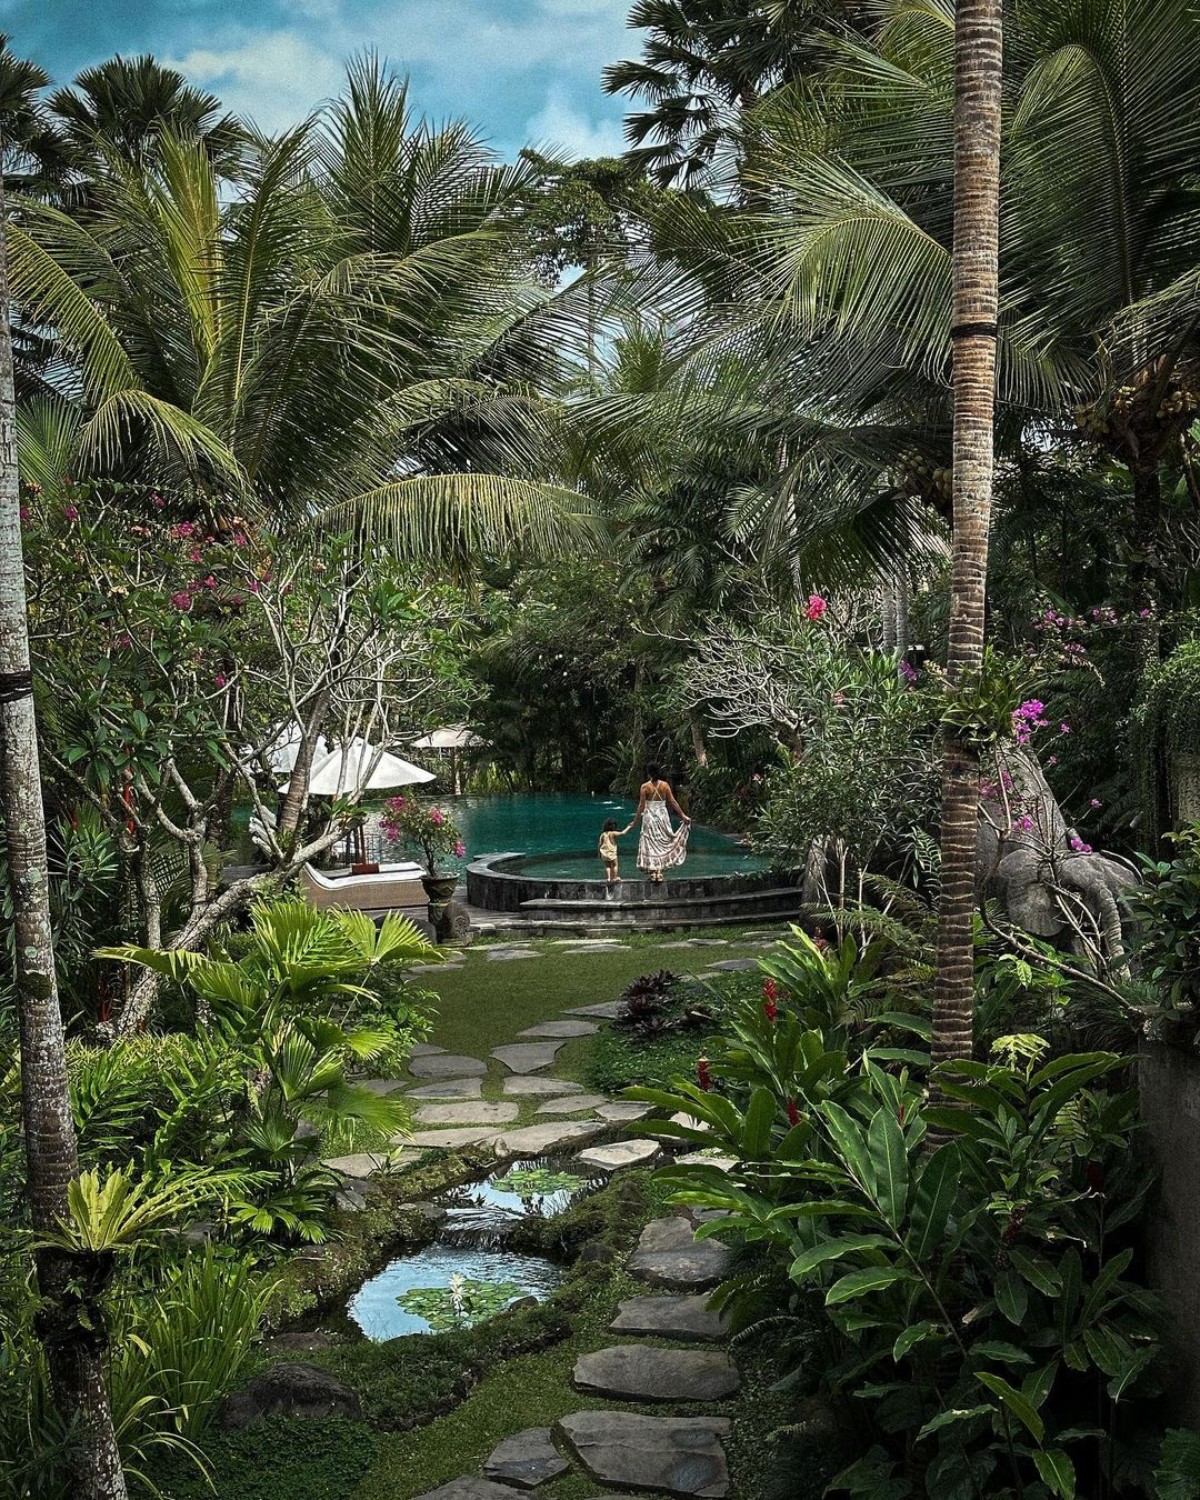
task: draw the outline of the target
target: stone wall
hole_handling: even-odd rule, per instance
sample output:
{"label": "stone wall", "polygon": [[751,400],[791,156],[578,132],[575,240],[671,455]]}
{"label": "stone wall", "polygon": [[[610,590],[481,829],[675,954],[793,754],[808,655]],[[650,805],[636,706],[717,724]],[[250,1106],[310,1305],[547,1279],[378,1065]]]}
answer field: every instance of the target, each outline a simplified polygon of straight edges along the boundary
{"label": "stone wall", "polygon": [[1178,1340],[1179,1382],[1172,1392],[1173,1418],[1191,1428],[1200,1428],[1200,1055],[1192,1048],[1151,1042],[1144,1047],[1139,1063],[1140,1106],[1160,1179],[1149,1203],[1147,1224],[1151,1279],[1168,1302]]}

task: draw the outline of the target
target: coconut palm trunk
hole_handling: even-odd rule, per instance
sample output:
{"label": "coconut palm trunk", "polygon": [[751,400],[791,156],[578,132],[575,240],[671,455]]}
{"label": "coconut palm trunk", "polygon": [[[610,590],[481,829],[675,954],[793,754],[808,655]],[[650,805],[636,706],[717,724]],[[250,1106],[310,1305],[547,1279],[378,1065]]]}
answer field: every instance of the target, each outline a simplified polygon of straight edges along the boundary
{"label": "coconut palm trunk", "polygon": [[[993,485],[995,380],[997,335],[1002,45],[1002,0],[958,0],[954,54],[956,58],[953,275],[953,557],[948,662],[949,687],[952,691],[978,669],[983,657],[989,535]],[[935,1061],[970,1056],[973,1044],[973,921],[978,833],[979,763],[978,752],[964,737],[948,732],[944,748],[941,821],[941,888],[932,1052]]]}
{"label": "coconut palm trunk", "polygon": [[[0,178],[0,807],[3,813],[14,914],[16,989],[19,1018],[24,1133],[27,1163],[27,1186],[34,1231],[50,1231],[67,1213],[67,1189],[78,1168],[54,960],[47,876],[47,853],[28,638],[15,433],[15,399],[4,226],[3,182]],[[64,1422],[71,1428],[72,1494],[83,1500],[123,1500],[127,1493],[104,1380],[102,1335],[82,1319],[69,1256],[44,1249],[37,1254],[38,1285],[43,1301],[35,1322],[44,1345],[54,1400]]]}

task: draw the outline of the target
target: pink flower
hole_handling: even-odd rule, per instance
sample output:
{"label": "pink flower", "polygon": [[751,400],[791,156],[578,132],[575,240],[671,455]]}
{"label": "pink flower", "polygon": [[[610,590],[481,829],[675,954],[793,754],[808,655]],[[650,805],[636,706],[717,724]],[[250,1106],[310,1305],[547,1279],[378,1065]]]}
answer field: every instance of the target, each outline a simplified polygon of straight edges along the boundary
{"label": "pink flower", "polygon": [[222,674],[219,673],[214,676],[214,685],[219,689],[224,688],[227,684],[227,678]]}
{"label": "pink flower", "polygon": [[1034,822],[1032,816],[1025,814],[1014,820],[1012,827],[1014,831],[1027,832],[1032,832],[1034,827]]}
{"label": "pink flower", "polygon": [[159,495],[155,494],[151,496],[151,504],[157,509],[163,509],[165,506],[165,500]]}
{"label": "pink flower", "polygon": [[195,530],[194,526],[191,523],[183,522],[172,528],[171,535],[178,538],[187,538],[192,536]]}
{"label": "pink flower", "polygon": [[1047,765],[1053,766],[1058,764],[1058,758],[1056,755],[1047,756]]}
{"label": "pink flower", "polygon": [[465,857],[466,851],[465,844],[459,839],[454,848],[454,854],[456,858],[461,859]]}
{"label": "pink flower", "polygon": [[899,673],[906,683],[913,684],[917,681],[918,675],[917,670],[906,660],[902,660],[899,666]]}
{"label": "pink flower", "polygon": [[1093,852],[1092,846],[1086,843],[1077,835],[1072,835],[1069,840],[1069,846],[1074,852],[1082,854],[1089,854]]}
{"label": "pink flower", "polygon": [[1060,734],[1067,735],[1071,733],[1071,726],[1065,722],[1061,722],[1059,728]]}
{"label": "pink flower", "polygon": [[30,508],[26,506],[21,506],[19,512],[20,521],[24,523],[29,521],[32,516],[32,512]]}
{"label": "pink flower", "polygon": [[192,563],[199,563],[202,558],[202,553],[199,547],[193,547],[188,554],[188,560]]}
{"label": "pink flower", "polygon": [[832,696],[832,703],[836,706],[841,706],[845,704],[846,698],[844,691],[838,690]]}
{"label": "pink flower", "polygon": [[1102,805],[1100,799],[1092,798],[1089,805],[1094,809],[1098,808]]}
{"label": "pink flower", "polygon": [[217,581],[214,576],[210,574],[204,580],[204,587],[210,589],[214,589],[218,586]]}
{"label": "pink flower", "polygon": [[809,621],[816,622],[822,619],[828,608],[827,602],[821,595],[811,594],[808,600],[806,614]]}
{"label": "pink flower", "polygon": [[170,601],[174,608],[183,612],[190,610],[192,602],[191,595],[186,591],[180,591],[171,596]]}
{"label": "pink flower", "polygon": [[441,810],[437,808],[430,809],[429,818],[431,823],[436,827],[441,827],[445,821],[445,816]]}
{"label": "pink flower", "polygon": [[247,544],[247,539],[244,533],[240,531],[234,533],[232,540],[235,547],[240,548],[244,548]]}
{"label": "pink flower", "polygon": [[255,594],[261,591],[262,585],[260,580],[256,579],[251,579],[248,584],[249,591]]}
{"label": "pink flower", "polygon": [[79,518],[79,510],[73,505],[68,505],[63,508],[63,515],[69,522],[73,522]]}
{"label": "pink flower", "polygon": [[1141,619],[1147,619],[1151,617],[1151,610],[1148,608],[1144,608],[1138,611],[1138,617]]}

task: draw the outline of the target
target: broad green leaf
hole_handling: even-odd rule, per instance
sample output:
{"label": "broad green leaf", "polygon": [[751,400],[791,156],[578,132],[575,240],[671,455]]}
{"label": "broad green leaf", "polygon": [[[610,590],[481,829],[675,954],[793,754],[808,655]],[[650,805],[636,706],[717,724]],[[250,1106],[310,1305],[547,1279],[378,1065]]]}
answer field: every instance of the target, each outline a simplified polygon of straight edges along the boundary
{"label": "broad green leaf", "polygon": [[1015,1326],[1021,1327],[1028,1308],[1028,1290],[1025,1282],[1010,1269],[997,1274],[994,1285],[995,1299],[1000,1310],[1007,1320]]}
{"label": "broad green leaf", "polygon": [[834,1283],[827,1293],[825,1301],[827,1306],[837,1306],[861,1295],[884,1289],[900,1282],[912,1282],[915,1278],[911,1273],[901,1268],[892,1266],[879,1266],[866,1268],[847,1274]]}
{"label": "broad green leaf", "polygon": [[875,1187],[865,1133],[842,1107],[831,1101],[825,1101],[819,1106],[820,1112],[827,1125],[834,1144],[849,1170],[859,1183],[874,1197]]}
{"label": "broad green leaf", "polygon": [[771,1091],[764,1087],[758,1087],[754,1091],[745,1116],[742,1146],[742,1157],[750,1162],[763,1159],[769,1151],[773,1121],[779,1108],[779,1102]]}
{"label": "broad green leaf", "polygon": [[908,1159],[904,1135],[889,1107],[885,1105],[877,1111],[868,1128],[868,1143],[876,1186],[876,1198],[885,1219],[892,1228],[898,1228],[905,1218],[909,1181]]}
{"label": "broad green leaf", "polygon": [[930,1336],[940,1326],[927,1319],[906,1328],[896,1339],[893,1346],[893,1358],[897,1363],[903,1358],[918,1344]]}
{"label": "broad green leaf", "polygon": [[1025,1351],[1008,1342],[997,1340],[986,1340],[972,1346],[970,1352],[972,1356],[985,1360],[1003,1363],[1011,1365],[1033,1364],[1032,1357]]}
{"label": "broad green leaf", "polygon": [[990,1405],[978,1405],[968,1408],[956,1408],[941,1412],[924,1425],[917,1434],[918,1441],[953,1424],[984,1416],[993,1416],[995,1409]]}
{"label": "broad green leaf", "polygon": [[1001,1377],[989,1372],[977,1372],[976,1378],[997,1396],[1027,1430],[1036,1442],[1040,1444],[1044,1436],[1044,1424],[1038,1413],[1023,1395]]}
{"label": "broad green leaf", "polygon": [[1075,1473],[1073,1463],[1065,1451],[1061,1447],[1034,1452],[1034,1460],[1041,1477],[1053,1494],[1063,1500],[1074,1500],[1075,1492]]}
{"label": "broad green leaf", "polygon": [[923,1165],[915,1193],[907,1244],[910,1253],[918,1264],[926,1264],[934,1259],[942,1245],[950,1215],[959,1189],[961,1166],[961,1152],[956,1142],[939,1148]]}
{"label": "broad green leaf", "polygon": [[1011,1265],[1024,1279],[1045,1295],[1054,1298],[1058,1297],[1062,1291],[1062,1279],[1058,1271],[1047,1258],[1017,1247],[1010,1249],[1009,1257]]}

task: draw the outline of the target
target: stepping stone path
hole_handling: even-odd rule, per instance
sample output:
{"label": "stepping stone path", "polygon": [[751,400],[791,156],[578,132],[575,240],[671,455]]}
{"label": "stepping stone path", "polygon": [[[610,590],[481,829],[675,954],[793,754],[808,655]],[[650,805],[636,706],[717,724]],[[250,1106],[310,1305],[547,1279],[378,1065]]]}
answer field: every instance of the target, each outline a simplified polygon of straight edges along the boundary
{"label": "stepping stone path", "polygon": [[478,1076],[432,1083],[408,1089],[408,1097],[416,1099],[477,1099],[481,1098],[482,1080]]}
{"label": "stepping stone path", "polygon": [[567,1013],[571,1015],[594,1017],[609,1020],[615,1019],[624,1010],[624,1002],[620,999],[591,1005],[570,1008]]}
{"label": "stepping stone path", "polygon": [[598,1029],[597,1025],[588,1021],[563,1019],[547,1021],[521,1031],[518,1035],[522,1037],[566,1039],[576,1038],[594,1034]]}
{"label": "stepping stone path", "polygon": [[695,1151],[676,1157],[676,1164],[685,1166],[702,1165],[713,1167],[722,1172],[729,1172],[736,1164],[736,1160],[732,1157],[719,1153],[710,1153],[706,1151]]}
{"label": "stepping stone path", "polygon": [[612,1172],[625,1167],[644,1165],[659,1154],[658,1142],[645,1140],[626,1140],[589,1148],[579,1154],[579,1160],[589,1166]]}
{"label": "stepping stone path", "polygon": [[652,1105],[621,1100],[611,1102],[597,1108],[596,1113],[599,1117],[609,1123],[626,1123],[642,1119],[652,1111]]}
{"label": "stepping stone path", "polygon": [[709,966],[709,971],[720,973],[749,971],[757,966],[757,960],[749,957],[738,958],[716,961]]}
{"label": "stepping stone path", "polygon": [[478,1059],[460,1055],[442,1053],[414,1057],[410,1063],[410,1071],[415,1077],[431,1079],[456,1079],[469,1076],[484,1076],[487,1071],[487,1064]]}
{"label": "stepping stone path", "polygon": [[551,1428],[533,1428],[517,1434],[501,1442],[493,1451],[483,1467],[487,1477],[522,1490],[533,1489],[556,1478],[569,1470],[570,1464],[561,1455],[552,1440]]}
{"label": "stepping stone path", "polygon": [[324,1160],[321,1165],[341,1175],[357,1179],[366,1179],[387,1164],[389,1158],[387,1153],[358,1153]]}
{"label": "stepping stone path", "polygon": [[607,1102],[606,1096],[585,1093],[551,1100],[538,1108],[536,1112],[538,1116],[553,1115],[566,1115],[593,1110]]}
{"label": "stepping stone path", "polygon": [[652,1221],[645,1226],[636,1249],[628,1263],[629,1270],[640,1279],[665,1287],[695,1289],[713,1286],[730,1273],[731,1251],[713,1239],[697,1240],[690,1220],[680,1216]]}
{"label": "stepping stone path", "polygon": [[417,1497],[417,1500],[513,1500],[513,1491],[511,1487],[474,1476],[470,1476],[452,1481],[436,1490]]}
{"label": "stepping stone path", "polygon": [[[716,1417],[696,1418],[654,1417],[631,1411],[582,1411],[562,1418],[556,1428],[579,1458],[589,1476],[599,1482],[626,1490],[653,1490],[677,1497],[722,1500],[729,1494],[728,1470],[721,1440],[729,1431],[729,1419]],[[468,1491],[462,1500],[475,1500]]]}
{"label": "stepping stone path", "polygon": [[445,1125],[504,1125],[516,1120],[520,1111],[517,1103],[509,1101],[466,1100],[458,1103],[422,1103],[416,1113],[416,1120],[424,1125],[434,1126]]}
{"label": "stepping stone path", "polygon": [[446,1050],[445,1048],[429,1043],[422,1042],[414,1044],[411,1050],[411,1056],[416,1057],[439,1055],[445,1054]]}
{"label": "stepping stone path", "polygon": [[511,1072],[522,1074],[532,1073],[551,1065],[565,1041],[542,1041],[511,1044],[493,1049],[491,1056],[504,1064]]}
{"label": "stepping stone path", "polygon": [[660,945],[666,949],[695,949],[728,945],[728,940],[711,938],[689,938]]}
{"label": "stepping stone path", "polygon": [[495,948],[488,951],[487,955],[489,962],[506,961],[539,958],[540,954],[535,950],[526,948],[506,949]]}
{"label": "stepping stone path", "polygon": [[354,1080],[355,1086],[365,1089],[373,1094],[380,1096],[388,1096],[404,1088],[404,1081],[400,1079],[382,1079],[375,1078]]}
{"label": "stepping stone path", "polygon": [[438,1148],[443,1149],[454,1149],[493,1140],[498,1133],[495,1127],[457,1127],[444,1129],[433,1129],[418,1131],[409,1136],[398,1138],[406,1144],[422,1149]]}
{"label": "stepping stone path", "polygon": [[689,1342],[717,1342],[726,1335],[728,1329],[726,1316],[709,1308],[707,1296],[638,1296],[622,1301],[609,1327],[612,1332],[666,1338]]}
{"label": "stepping stone path", "polygon": [[738,1371],[727,1354],[719,1351],[671,1349],[644,1344],[624,1344],[582,1355],[574,1367],[572,1380],[578,1390],[608,1399],[656,1402],[697,1402],[721,1400],[733,1395],[740,1386]]}
{"label": "stepping stone path", "polygon": [[536,1156],[545,1154],[565,1145],[578,1144],[606,1130],[602,1121],[567,1121],[528,1126],[502,1133],[497,1143],[498,1150],[504,1154],[516,1156]]}
{"label": "stepping stone path", "polygon": [[545,1097],[572,1094],[584,1093],[583,1085],[571,1081],[554,1078],[546,1078],[529,1075],[510,1075],[504,1079],[502,1092],[507,1096],[520,1097]]}

